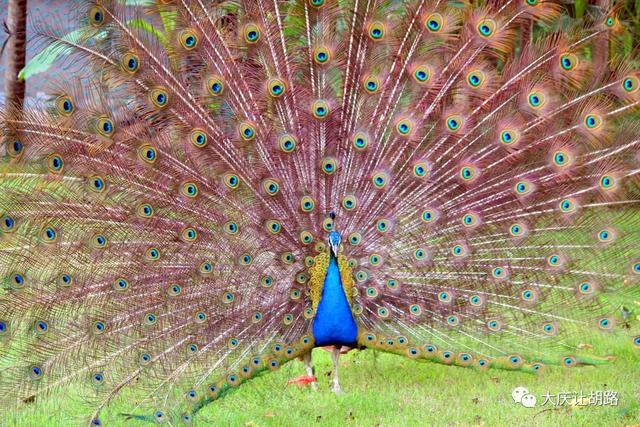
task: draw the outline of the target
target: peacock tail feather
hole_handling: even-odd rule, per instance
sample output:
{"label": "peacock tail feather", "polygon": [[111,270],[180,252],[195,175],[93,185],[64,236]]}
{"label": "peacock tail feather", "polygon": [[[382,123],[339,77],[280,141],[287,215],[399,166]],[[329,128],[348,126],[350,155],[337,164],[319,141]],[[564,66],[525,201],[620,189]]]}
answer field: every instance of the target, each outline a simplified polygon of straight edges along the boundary
{"label": "peacock tail feather", "polygon": [[[330,260],[329,231],[339,231],[343,239],[338,258],[342,286],[358,330],[357,345],[448,365],[538,372],[547,364],[574,366],[608,362],[606,347],[578,355],[575,345],[595,333],[610,333],[623,323],[622,303],[640,298],[640,131],[637,120],[640,101],[640,73],[633,68],[635,56],[619,54],[623,28],[616,11],[595,11],[582,21],[569,20],[562,2],[542,0],[451,1],[429,0],[271,0],[267,1],[171,0],[136,2],[103,0],[77,3],[77,32],[64,36],[54,22],[36,24],[38,43],[69,54],[61,65],[61,79],[51,83],[50,99],[19,112],[7,105],[1,109],[0,222],[0,393],[4,397],[1,412],[74,385],[84,391],[85,422],[101,426],[100,415],[113,399],[133,389],[141,397],[131,405],[130,417],[158,422],[188,422],[195,413],[236,386],[313,349],[312,328]],[[629,346],[640,348],[640,332],[628,331]],[[610,59],[596,48],[609,45]],[[68,73],[68,64],[83,65]]]}

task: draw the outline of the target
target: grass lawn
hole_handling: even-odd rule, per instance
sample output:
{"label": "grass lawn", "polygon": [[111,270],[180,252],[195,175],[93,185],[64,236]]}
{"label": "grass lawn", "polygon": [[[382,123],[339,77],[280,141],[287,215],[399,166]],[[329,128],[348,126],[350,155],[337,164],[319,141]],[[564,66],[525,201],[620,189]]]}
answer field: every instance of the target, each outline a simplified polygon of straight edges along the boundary
{"label": "grass lawn", "polygon": [[[244,384],[223,398],[209,405],[198,414],[193,424],[197,426],[221,425],[250,426],[352,425],[357,426],[425,426],[434,425],[457,426],[625,426],[640,425],[640,353],[635,355],[628,336],[607,334],[593,339],[596,348],[607,348],[616,358],[615,362],[605,366],[572,368],[550,367],[540,376],[498,370],[480,371],[409,360],[402,357],[373,351],[355,351],[341,358],[341,382],[343,393],[335,396],[329,389],[331,365],[329,353],[319,349],[313,350],[319,384],[318,392],[286,384],[289,379],[305,374],[300,361],[289,362],[277,372],[267,374]],[[51,396],[36,407],[30,406],[0,424],[12,426],[64,426],[84,424],[74,411],[81,409],[78,394],[67,396]],[[545,393],[553,395],[564,392],[588,392],[606,390],[617,391],[618,405],[576,407],[568,404],[555,407],[549,403],[540,407]],[[119,414],[130,407],[121,400],[114,401],[102,418],[105,426],[139,426],[151,424],[126,419]],[[514,403],[511,397],[512,389],[522,385],[538,398],[537,407],[530,408]],[[124,396],[128,403],[133,396]]]}

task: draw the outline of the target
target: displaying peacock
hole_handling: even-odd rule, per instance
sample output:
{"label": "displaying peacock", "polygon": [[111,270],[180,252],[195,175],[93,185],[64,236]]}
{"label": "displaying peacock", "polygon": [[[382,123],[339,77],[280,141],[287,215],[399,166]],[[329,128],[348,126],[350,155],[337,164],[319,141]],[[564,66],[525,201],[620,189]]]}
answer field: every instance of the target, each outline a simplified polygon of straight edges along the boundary
{"label": "displaying peacock", "polygon": [[[82,387],[85,423],[101,426],[100,414],[113,399],[132,390],[138,397],[128,416],[160,423],[189,422],[200,409],[240,384],[301,356],[310,368],[312,348],[333,345],[336,370],[341,347],[376,349],[457,367],[509,369],[535,373],[550,364],[572,366],[608,363],[607,348],[594,348],[592,357],[575,353],[575,337],[608,332],[621,323],[620,302],[640,296],[640,129],[635,119],[640,101],[640,73],[633,69],[634,57],[625,53],[617,11],[593,9],[584,20],[569,20],[564,4],[546,0],[447,1],[435,0],[272,0],[264,1],[176,0],[143,1],[101,0],[78,3],[76,30],[63,36],[53,22],[37,24],[38,42],[66,55],[59,80],[50,82],[50,98],[22,111],[9,105],[1,109],[0,218],[0,414],[59,390]],[[627,329],[629,347],[640,348],[640,333]]]}

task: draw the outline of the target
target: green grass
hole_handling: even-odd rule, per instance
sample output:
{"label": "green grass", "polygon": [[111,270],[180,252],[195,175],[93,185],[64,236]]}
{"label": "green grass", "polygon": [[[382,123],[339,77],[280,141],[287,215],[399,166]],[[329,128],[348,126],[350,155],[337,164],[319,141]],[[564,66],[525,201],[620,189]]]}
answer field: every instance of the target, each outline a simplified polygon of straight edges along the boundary
{"label": "green grass", "polygon": [[[607,335],[593,338],[592,344],[599,348],[605,348],[616,357],[615,362],[605,366],[572,368],[550,367],[540,376],[498,370],[480,371],[409,360],[402,357],[373,351],[355,351],[341,358],[341,382],[343,393],[337,396],[329,390],[331,364],[329,353],[317,348],[313,352],[319,391],[286,385],[287,380],[305,374],[302,362],[292,361],[276,372],[267,374],[244,384],[225,397],[209,405],[198,414],[194,422],[196,426],[222,425],[241,426],[302,426],[306,425],[401,426],[410,425],[485,426],[629,426],[640,423],[640,354],[634,353],[627,334]],[[76,416],[83,408],[77,393],[69,395],[56,395],[16,413],[0,424],[11,426],[58,426],[81,425],[87,419]],[[618,406],[591,406],[578,408],[567,405],[554,408],[550,405],[539,407],[543,393],[601,391],[618,391]],[[128,420],[118,414],[129,409],[133,396],[129,395],[112,403],[102,418],[106,426],[140,426],[151,424]],[[513,402],[510,393],[517,385],[526,387],[539,399],[537,408],[526,408]]]}

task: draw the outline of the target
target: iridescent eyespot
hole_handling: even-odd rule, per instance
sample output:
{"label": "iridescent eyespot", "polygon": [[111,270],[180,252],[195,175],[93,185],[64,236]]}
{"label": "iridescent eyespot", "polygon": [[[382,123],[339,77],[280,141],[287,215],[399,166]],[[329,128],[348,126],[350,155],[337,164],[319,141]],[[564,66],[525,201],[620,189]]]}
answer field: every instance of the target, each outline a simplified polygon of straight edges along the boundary
{"label": "iridescent eyespot", "polygon": [[30,367],[29,366],[28,372],[31,379],[35,381],[42,379],[44,372],[43,368],[35,365]]}
{"label": "iridescent eyespot", "polygon": [[559,205],[561,212],[569,214],[572,213],[576,212],[576,211],[578,207],[577,201],[573,198],[565,198],[567,199],[562,199],[559,204]]}
{"label": "iridescent eyespot", "polygon": [[94,386],[98,386],[104,383],[104,374],[100,372],[98,372],[96,373],[91,374],[91,380]]}
{"label": "iridescent eyespot", "polygon": [[69,96],[63,95],[57,98],[55,102],[56,108],[59,114],[66,117],[71,115],[74,111],[75,108],[73,102]]}
{"label": "iridescent eyespot", "polygon": [[323,220],[323,224],[322,225],[324,230],[328,232],[332,230],[334,225],[333,219],[329,217]]}
{"label": "iridescent eyespot", "polygon": [[534,188],[532,184],[528,181],[524,180],[520,181],[519,181],[515,184],[514,189],[515,193],[519,196],[523,196],[528,195],[532,193]]}
{"label": "iridescent eyespot", "polygon": [[480,22],[479,22],[477,26],[477,30],[478,32],[481,37],[486,38],[491,37],[495,31],[496,27],[496,22],[491,19],[485,19]]}
{"label": "iridescent eyespot", "polygon": [[491,274],[494,279],[501,280],[508,278],[509,274],[508,275],[508,270],[504,267],[496,267],[491,270]]}
{"label": "iridescent eyespot", "polygon": [[433,209],[427,209],[422,212],[421,216],[421,220],[426,223],[432,223],[436,221],[439,217],[439,212]]}
{"label": "iridescent eyespot", "polygon": [[460,324],[460,320],[459,316],[455,315],[449,315],[447,318],[447,324],[450,326],[457,326]]}
{"label": "iridescent eyespot", "polygon": [[186,182],[181,185],[180,190],[181,188],[181,194],[189,198],[194,198],[198,195],[199,191],[197,186],[195,183],[191,182]]}
{"label": "iridescent eyespot", "polygon": [[636,261],[632,263],[631,271],[635,274],[636,274],[640,275],[640,261]]}
{"label": "iridescent eyespot", "polygon": [[587,129],[588,130],[593,130],[597,129],[601,127],[603,122],[601,116],[597,114],[589,114],[585,116],[584,121],[584,125]]}
{"label": "iridescent eyespot", "polygon": [[114,280],[112,285],[113,289],[119,292],[121,292],[126,291],[129,287],[130,286],[128,280],[124,279],[126,278],[119,277]]}
{"label": "iridescent eyespot", "polygon": [[369,258],[369,264],[372,266],[378,266],[383,263],[383,258],[381,255],[377,254],[371,254]]}
{"label": "iridescent eyespot", "polygon": [[89,9],[88,15],[88,19],[91,26],[96,27],[96,28],[101,26],[105,23],[106,17],[106,13],[103,7],[96,5]]}
{"label": "iridescent eyespot", "polygon": [[197,353],[199,351],[199,347],[197,344],[193,343],[191,344],[187,344],[186,349],[188,353],[193,354]]}
{"label": "iridescent eyespot", "polygon": [[[302,273],[298,273],[296,276],[296,282],[301,284],[305,284],[306,283],[308,279],[307,275],[303,272]],[[293,298],[294,295],[296,295],[300,296],[301,294],[299,290],[298,291],[297,293],[293,293],[292,296],[293,299],[297,299],[298,298]]]}
{"label": "iridescent eyespot", "polygon": [[387,318],[389,315],[389,311],[384,307],[379,307],[377,311],[377,315],[382,318]]}
{"label": "iridescent eyespot", "polygon": [[239,258],[239,264],[244,266],[248,266],[252,264],[252,257],[250,254],[244,253],[246,254],[242,254]]}
{"label": "iridescent eyespot", "polygon": [[477,227],[480,223],[480,218],[477,213],[472,212],[465,214],[462,218],[462,223],[464,227],[469,228],[473,228]]}
{"label": "iridescent eyespot", "polygon": [[170,297],[176,297],[180,295],[182,291],[182,287],[180,285],[176,284],[171,284],[167,289],[167,295]]}
{"label": "iridescent eyespot", "polygon": [[509,226],[509,234],[514,237],[522,237],[526,234],[527,230],[527,228],[524,224],[520,223],[515,223]]}
{"label": "iridescent eyespot", "polygon": [[539,2],[539,0],[525,0],[525,3],[530,6],[536,6]]}
{"label": "iridescent eyespot", "polygon": [[604,175],[600,178],[599,183],[599,185],[602,190],[606,191],[610,191],[616,189],[617,185],[617,181],[614,175]]}
{"label": "iridescent eyespot", "polygon": [[414,256],[415,260],[421,261],[427,258],[428,256],[428,250],[424,248],[416,248],[413,253],[413,258]]}
{"label": "iridescent eyespot", "polygon": [[139,147],[137,151],[138,156],[142,161],[146,163],[151,164],[155,163],[157,159],[157,150],[149,144],[146,144]]}
{"label": "iridescent eyespot", "polygon": [[124,54],[121,60],[121,65],[124,70],[125,71],[130,74],[134,74],[138,71],[140,64],[139,58],[136,54],[132,52],[127,52],[129,53]]}
{"label": "iridescent eyespot", "polygon": [[523,301],[528,302],[534,302],[537,298],[537,293],[532,289],[526,289],[521,292],[520,297]]}
{"label": "iridescent eyespot", "polygon": [[206,82],[206,88],[209,94],[215,97],[222,95],[224,91],[224,84],[223,80],[219,77],[209,77]]}
{"label": "iridescent eyespot", "polygon": [[35,321],[33,326],[35,333],[39,335],[43,335],[47,333],[49,330],[49,326],[47,322],[42,320],[37,320],[39,321]]}
{"label": "iridescent eyespot", "polygon": [[230,235],[234,235],[238,233],[239,229],[239,227],[236,222],[232,221],[227,221],[223,226],[223,231],[228,234]]}
{"label": "iridescent eyespot", "polygon": [[300,201],[300,207],[303,212],[308,213],[313,211],[315,204],[314,200],[309,196],[303,196]]}
{"label": "iridescent eyespot", "polygon": [[412,130],[413,126],[413,124],[411,120],[407,119],[402,119],[397,122],[395,128],[397,133],[401,136],[406,136],[410,134]]}
{"label": "iridescent eyespot", "polygon": [[629,75],[631,76],[628,76],[623,79],[621,84],[623,89],[626,93],[632,94],[637,93],[640,87],[640,78],[634,75]]}
{"label": "iridescent eyespot", "polygon": [[374,21],[376,22],[371,23],[368,28],[368,34],[371,39],[375,41],[379,41],[383,39],[385,35],[385,26],[382,22],[378,21]]}
{"label": "iridescent eyespot", "polygon": [[578,64],[578,57],[574,54],[570,53],[568,54],[564,54],[560,55],[559,62],[561,68],[565,71],[570,71],[574,69]]}
{"label": "iridescent eyespot", "polygon": [[199,148],[205,147],[207,144],[208,138],[207,134],[203,131],[198,129],[195,129],[190,132],[190,140],[193,145]]}
{"label": "iridescent eyespot", "polygon": [[207,319],[208,318],[207,314],[203,311],[197,311],[194,316],[194,321],[197,323],[204,323]]}
{"label": "iridescent eyespot", "polygon": [[6,142],[6,146],[7,152],[11,157],[16,158],[20,157],[22,154],[24,150],[24,144],[18,139],[11,139]]}
{"label": "iridescent eyespot", "polygon": [[438,294],[438,300],[441,302],[445,303],[449,303],[452,301],[452,297],[450,293],[446,291],[443,291]]}
{"label": "iridescent eyespot", "polygon": [[98,133],[106,137],[108,137],[112,136],[115,131],[115,128],[113,122],[109,118],[105,117],[100,117],[97,121],[97,129]]}
{"label": "iridescent eyespot", "polygon": [[155,88],[151,90],[149,96],[152,103],[155,107],[159,108],[163,108],[167,106],[169,100],[169,96],[167,92],[164,88],[158,87],[160,88]]}
{"label": "iridescent eyespot", "polygon": [[58,275],[57,281],[58,285],[64,288],[67,288],[73,286],[74,282],[74,277],[66,273],[60,273],[62,274]]}
{"label": "iridescent eyespot", "polygon": [[561,267],[564,263],[564,259],[561,255],[555,254],[551,254],[547,259],[547,263],[549,266],[557,268],[557,267]]}
{"label": "iridescent eyespot", "polygon": [[433,32],[438,32],[442,29],[444,21],[443,16],[437,13],[433,13],[435,14],[429,15],[425,21],[425,25],[428,31]]}
{"label": "iridescent eyespot", "polygon": [[282,230],[282,226],[280,222],[276,220],[268,220],[265,225],[268,232],[272,234],[278,234]]}
{"label": "iridescent eyespot", "polygon": [[420,84],[422,84],[426,83],[430,80],[431,74],[431,70],[428,66],[424,65],[420,65],[413,70],[412,75],[416,82]]}
{"label": "iridescent eyespot", "polygon": [[459,176],[462,178],[463,182],[473,182],[477,177],[478,173],[478,169],[473,166],[469,165],[467,166],[462,166],[460,169]]}
{"label": "iridescent eyespot", "polygon": [[598,320],[598,327],[603,330],[609,330],[613,328],[614,323],[611,319],[607,318],[602,318]]}
{"label": "iridescent eyespot", "polygon": [[389,220],[385,219],[381,219],[377,221],[376,226],[377,231],[382,233],[387,232],[390,228],[390,224]]}
{"label": "iridescent eyespot", "polygon": [[313,7],[318,8],[322,7],[325,3],[325,0],[309,0],[309,4]]}
{"label": "iridescent eyespot", "polygon": [[512,146],[516,144],[519,140],[520,138],[520,134],[517,130],[513,129],[504,129],[500,134],[500,143],[507,146]]}
{"label": "iridescent eyespot", "polygon": [[640,336],[639,336],[632,338],[633,344],[636,348],[640,348]]}
{"label": "iridescent eyespot", "polygon": [[311,244],[313,241],[313,235],[311,232],[307,231],[302,231],[299,236],[299,238],[300,242],[306,245]]}
{"label": "iridescent eyespot", "polygon": [[183,229],[181,233],[181,237],[183,241],[189,242],[193,242],[197,240],[198,234],[196,230],[192,227],[188,227],[184,229]]}
{"label": "iridescent eyespot", "polygon": [[469,296],[469,304],[470,304],[474,307],[478,307],[483,306],[485,301],[483,297],[479,295],[474,294]]}
{"label": "iridescent eyespot", "polygon": [[545,105],[546,103],[546,96],[544,93],[537,91],[534,91],[530,92],[527,98],[528,104],[531,108],[535,110],[539,109]]}
{"label": "iridescent eyespot", "polygon": [[43,226],[40,232],[40,237],[43,242],[48,243],[53,243],[58,241],[59,236],[57,231],[54,227],[50,225]]}
{"label": "iridescent eyespot", "polygon": [[420,305],[414,304],[409,307],[409,311],[412,315],[419,316],[422,314],[422,307],[421,309]]}
{"label": "iridescent eyespot", "polygon": [[616,18],[615,20],[614,17],[610,16],[609,15],[605,21],[605,25],[608,27],[613,27],[616,22]]}
{"label": "iridescent eyespot", "polygon": [[341,204],[344,209],[348,211],[350,211],[356,208],[357,206],[357,199],[355,196],[351,195],[346,195],[342,200]]}
{"label": "iridescent eyespot", "polygon": [[289,325],[293,322],[294,318],[292,314],[288,313],[283,317],[283,322],[285,325]]}
{"label": "iridescent eyespot", "polygon": [[256,134],[256,133],[255,129],[253,125],[247,122],[244,122],[239,125],[238,130],[241,138],[245,141],[251,141],[255,138]]}
{"label": "iridescent eyespot", "polygon": [[156,324],[158,319],[157,320],[157,316],[153,313],[148,313],[143,316],[143,324],[147,326],[152,326]]}
{"label": "iridescent eyespot", "polygon": [[327,118],[330,112],[329,106],[327,102],[323,100],[317,100],[312,103],[311,110],[313,116],[317,119],[322,120]]}
{"label": "iridescent eyespot", "polygon": [[543,323],[542,330],[545,335],[555,335],[557,331],[557,328],[555,324],[551,322]]}
{"label": "iridescent eyespot", "polygon": [[157,248],[153,247],[149,247],[145,252],[145,258],[150,261],[155,261],[159,259],[160,257],[160,252]]}
{"label": "iridescent eyespot", "polygon": [[330,61],[331,57],[331,52],[326,47],[322,46],[319,46],[314,49],[313,58],[315,63],[320,64],[320,65],[325,64]]}
{"label": "iridescent eyespot", "polygon": [[262,320],[263,316],[261,312],[257,311],[253,313],[252,318],[252,322],[254,323],[258,323]]}
{"label": "iridescent eyespot", "polygon": [[100,234],[94,234],[90,240],[90,242],[91,246],[97,249],[102,249],[108,246],[108,240],[104,235]]}
{"label": "iridescent eyespot", "polygon": [[602,243],[610,243],[614,241],[616,236],[616,231],[610,228],[606,228],[601,230],[597,233],[597,235],[598,241]]}
{"label": "iridescent eyespot", "polygon": [[373,76],[367,76],[363,82],[363,87],[366,92],[372,94],[377,93],[379,89],[380,85],[380,83],[377,77]]}
{"label": "iridescent eyespot", "polygon": [[373,175],[372,180],[373,186],[377,189],[381,189],[385,187],[387,185],[388,181],[388,175],[384,172],[378,172]]}
{"label": "iridescent eyespot", "polygon": [[211,263],[207,261],[203,261],[199,266],[198,270],[201,274],[206,275],[210,274],[213,270],[213,267]]}
{"label": "iridescent eyespot", "polygon": [[106,331],[107,327],[105,323],[101,321],[95,321],[92,326],[92,330],[93,334],[98,335],[102,334]]}
{"label": "iridescent eyespot", "polygon": [[429,170],[429,165],[425,162],[420,162],[413,165],[413,173],[416,178],[423,178],[428,176]]}
{"label": "iridescent eyespot", "polygon": [[15,231],[16,227],[16,223],[14,219],[10,216],[5,214],[5,215],[0,216],[0,230],[5,233],[11,233]]}
{"label": "iridescent eyespot", "polygon": [[446,118],[446,125],[448,130],[453,133],[457,132],[461,127],[463,123],[463,120],[461,116],[457,115],[453,115]]}
{"label": "iridescent eyespot", "polygon": [[180,43],[184,49],[189,50],[196,48],[199,42],[198,37],[194,31],[190,29],[182,31],[179,35],[179,39]]}
{"label": "iridescent eyespot", "polygon": [[239,187],[240,181],[238,175],[231,173],[226,173],[223,178],[224,183],[227,187],[231,189],[235,189]]}
{"label": "iridescent eyespot", "polygon": [[261,278],[261,286],[265,287],[266,288],[270,288],[273,284],[273,280],[271,276],[267,275],[266,275]]}
{"label": "iridescent eyespot", "polygon": [[297,142],[296,138],[292,135],[288,134],[283,134],[285,135],[280,136],[278,140],[278,144],[281,150],[286,153],[290,153],[294,151],[296,147],[297,143]]}
{"label": "iridescent eyespot", "polygon": [[590,282],[583,282],[578,284],[578,292],[583,295],[589,295],[595,292],[596,288],[594,284]]}
{"label": "iridescent eyespot", "polygon": [[252,23],[250,23],[245,25],[243,30],[244,36],[245,41],[249,44],[255,44],[260,40],[261,36],[261,31],[259,27]]}
{"label": "iridescent eyespot", "polygon": [[348,241],[351,245],[356,246],[360,244],[362,237],[360,233],[358,232],[352,232],[348,237]]}
{"label": "iridescent eyespot", "polygon": [[283,81],[277,78],[271,78],[268,83],[268,87],[269,93],[272,97],[277,98],[281,96],[285,93],[285,85]]}
{"label": "iridescent eyespot", "polygon": [[278,194],[280,189],[280,185],[279,184],[275,179],[269,178],[262,181],[262,187],[266,194],[270,196],[274,196]]}
{"label": "iridescent eyespot", "polygon": [[496,319],[492,319],[486,322],[486,324],[488,329],[493,332],[497,332],[501,330],[502,328],[502,322]]}
{"label": "iridescent eyespot", "polygon": [[565,150],[558,150],[553,153],[552,158],[552,162],[554,166],[561,168],[566,168],[572,164],[573,158],[569,152]]}
{"label": "iridescent eyespot", "polygon": [[224,292],[222,296],[222,302],[226,304],[227,304],[231,303],[235,301],[235,297],[233,293],[229,291],[225,292]]}
{"label": "iridescent eyespot", "polygon": [[91,190],[97,193],[101,193],[105,190],[106,186],[106,183],[102,177],[96,175],[92,175],[94,176],[89,177],[88,181],[89,187]]}
{"label": "iridescent eyespot", "polygon": [[51,153],[47,158],[47,165],[50,172],[55,173],[59,173],[63,171],[64,167],[64,163],[62,158],[60,154],[56,153]]}
{"label": "iridescent eyespot", "polygon": [[352,140],[353,144],[354,147],[358,150],[363,150],[367,147],[368,143],[368,137],[365,133],[360,131],[355,134]]}
{"label": "iridescent eyespot", "polygon": [[143,203],[139,205],[137,209],[137,213],[140,217],[145,218],[149,218],[153,217],[154,213],[154,209],[153,208],[150,204],[146,203]]}
{"label": "iridescent eyespot", "polygon": [[337,162],[335,158],[331,157],[325,157],[321,162],[321,168],[324,173],[330,175],[334,173],[337,169]]}
{"label": "iridescent eyespot", "polygon": [[466,246],[462,244],[455,244],[451,249],[451,253],[454,257],[459,258],[466,256],[468,251]]}
{"label": "iridescent eyespot", "polygon": [[481,71],[473,71],[467,74],[467,78],[466,80],[469,86],[473,88],[477,88],[479,87],[484,83],[485,79],[485,74]]}
{"label": "iridescent eyespot", "polygon": [[16,290],[23,289],[26,285],[27,281],[25,275],[20,273],[12,273],[8,275],[9,286],[10,288]]}

